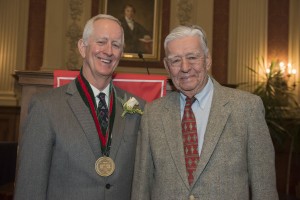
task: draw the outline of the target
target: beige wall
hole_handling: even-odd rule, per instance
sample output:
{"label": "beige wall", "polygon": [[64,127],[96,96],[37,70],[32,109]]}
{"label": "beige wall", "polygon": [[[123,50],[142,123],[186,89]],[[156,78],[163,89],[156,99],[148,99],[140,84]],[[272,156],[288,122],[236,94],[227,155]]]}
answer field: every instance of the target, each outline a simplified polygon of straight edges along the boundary
{"label": "beige wall", "polygon": [[[230,0],[230,6],[229,49],[224,49],[224,51],[229,51],[228,62],[228,83],[235,84],[251,80],[248,69],[247,71],[245,66],[255,66],[257,56],[265,56],[266,52],[267,34],[267,20],[268,7],[267,0]],[[15,80],[12,75],[16,69],[19,70],[25,69],[26,44],[28,21],[28,10],[29,0],[9,0],[11,1],[0,0],[0,26],[1,30],[0,35],[0,105],[18,105],[18,96],[16,92]],[[82,30],[83,25],[90,15],[91,0],[84,0],[82,5],[77,6],[78,20],[72,20],[71,15],[77,12],[70,10],[70,4],[76,4],[79,0],[47,0],[44,49],[42,70],[64,69],[67,64],[70,60],[74,60],[80,65],[81,59],[76,53],[76,41],[72,38],[66,35],[71,30],[72,25]],[[213,22],[213,6],[214,0],[170,0],[170,30],[179,24],[198,24],[204,28],[208,37],[209,48],[212,50]],[[290,0],[289,61],[294,65],[297,70],[296,78],[299,80],[300,41],[299,37],[300,33],[299,15],[300,11],[299,0]],[[147,73],[145,68],[141,63],[141,67],[121,67],[117,68],[117,72]],[[157,74],[167,74],[163,68],[150,68],[150,73]],[[297,90],[299,94],[299,86]]]}
{"label": "beige wall", "polygon": [[15,80],[12,75],[13,75],[15,69],[25,69],[26,46],[27,32],[28,6],[29,0],[12,0],[8,1],[4,0],[0,0],[0,106],[14,106],[18,104],[18,97],[15,86]]}
{"label": "beige wall", "polygon": [[288,61],[294,66],[297,71],[296,75],[295,75],[294,79],[296,82],[296,86],[295,90],[297,97],[298,95],[298,100],[300,103],[300,86],[299,88],[300,82],[300,74],[299,76],[300,70],[300,20],[299,22],[300,16],[300,1],[298,0],[290,0],[290,15],[289,19],[290,19],[289,25],[290,23],[289,30],[289,56]]}
{"label": "beige wall", "polygon": [[230,10],[229,33],[229,45],[228,49],[229,53],[228,62],[228,83],[230,84],[247,83],[259,80],[256,76],[254,80],[252,75],[247,67],[250,67],[258,71],[258,67],[257,58],[263,57],[266,58],[267,52],[267,35],[268,27],[267,29],[268,11],[268,0],[230,0]]}

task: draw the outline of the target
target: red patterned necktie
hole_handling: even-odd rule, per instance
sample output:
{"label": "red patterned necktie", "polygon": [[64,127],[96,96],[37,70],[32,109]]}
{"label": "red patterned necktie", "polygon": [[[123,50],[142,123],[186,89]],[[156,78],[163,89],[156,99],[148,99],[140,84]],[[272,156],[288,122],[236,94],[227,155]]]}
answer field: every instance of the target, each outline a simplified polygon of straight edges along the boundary
{"label": "red patterned necktie", "polygon": [[192,97],[194,98],[190,98],[186,97],[186,103],[182,120],[182,133],[184,149],[185,158],[187,174],[188,174],[188,181],[190,185],[191,185],[194,180],[194,173],[197,167],[198,161],[199,161],[198,144],[197,128],[196,123],[195,117],[191,107],[196,98]]}

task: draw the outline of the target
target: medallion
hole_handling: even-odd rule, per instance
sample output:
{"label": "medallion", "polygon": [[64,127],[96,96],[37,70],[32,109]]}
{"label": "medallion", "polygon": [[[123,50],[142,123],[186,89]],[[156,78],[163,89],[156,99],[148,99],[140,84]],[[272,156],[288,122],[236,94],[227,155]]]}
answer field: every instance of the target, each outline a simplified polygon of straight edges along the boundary
{"label": "medallion", "polygon": [[114,161],[109,157],[104,156],[100,157],[96,162],[95,165],[95,169],[98,175],[105,177],[111,176],[110,175],[114,172],[115,168],[115,164]]}

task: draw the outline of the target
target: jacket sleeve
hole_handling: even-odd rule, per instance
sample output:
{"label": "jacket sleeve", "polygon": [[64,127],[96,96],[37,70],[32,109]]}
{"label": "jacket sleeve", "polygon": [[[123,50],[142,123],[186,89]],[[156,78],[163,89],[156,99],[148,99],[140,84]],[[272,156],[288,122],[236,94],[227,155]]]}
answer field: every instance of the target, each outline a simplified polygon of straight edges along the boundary
{"label": "jacket sleeve", "polygon": [[262,199],[267,200],[274,200],[278,199],[278,196],[276,188],[275,158],[274,149],[268,128],[265,120],[263,103],[259,97],[257,97],[252,105],[250,105],[249,113],[248,134],[248,145],[247,149],[248,163],[248,170],[250,182],[251,195],[253,200],[258,200]]}
{"label": "jacket sleeve", "polygon": [[150,118],[148,110],[149,109],[147,104],[146,104],[142,118],[140,130],[138,136],[137,147],[136,151],[135,168],[133,181],[132,192],[132,200],[147,200],[151,199],[150,194],[151,189],[150,188],[153,177],[153,167],[154,169],[153,162],[150,147],[150,140],[148,128],[148,121]]}
{"label": "jacket sleeve", "polygon": [[47,114],[45,107],[42,103],[38,98],[34,97],[29,106],[29,113],[25,124],[22,133],[22,135],[19,141],[19,145],[17,167],[17,172],[15,190],[14,199],[17,200],[21,199],[24,200],[29,199],[31,200],[36,199],[41,200],[46,199],[47,188],[49,173],[51,162],[52,149],[54,138],[51,132],[51,122]]}

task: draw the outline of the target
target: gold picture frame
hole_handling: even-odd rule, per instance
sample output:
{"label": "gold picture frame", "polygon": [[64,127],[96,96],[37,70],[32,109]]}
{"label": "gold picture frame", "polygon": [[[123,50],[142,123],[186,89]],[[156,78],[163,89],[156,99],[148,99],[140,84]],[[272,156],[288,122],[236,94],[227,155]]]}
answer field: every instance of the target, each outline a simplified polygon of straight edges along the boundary
{"label": "gold picture frame", "polygon": [[[127,63],[131,61],[154,62],[160,62],[162,53],[161,51],[162,31],[162,20],[163,0],[101,0],[99,4],[99,12],[102,13],[109,14],[117,18],[121,21],[124,30],[125,38],[125,44],[124,53],[120,63]],[[135,25],[133,30],[131,31],[125,20],[125,10],[130,12],[130,10],[135,11],[133,20]],[[141,36],[140,33],[143,33],[144,36]],[[145,30],[148,32],[145,35]],[[128,5],[130,8],[129,10]]]}

